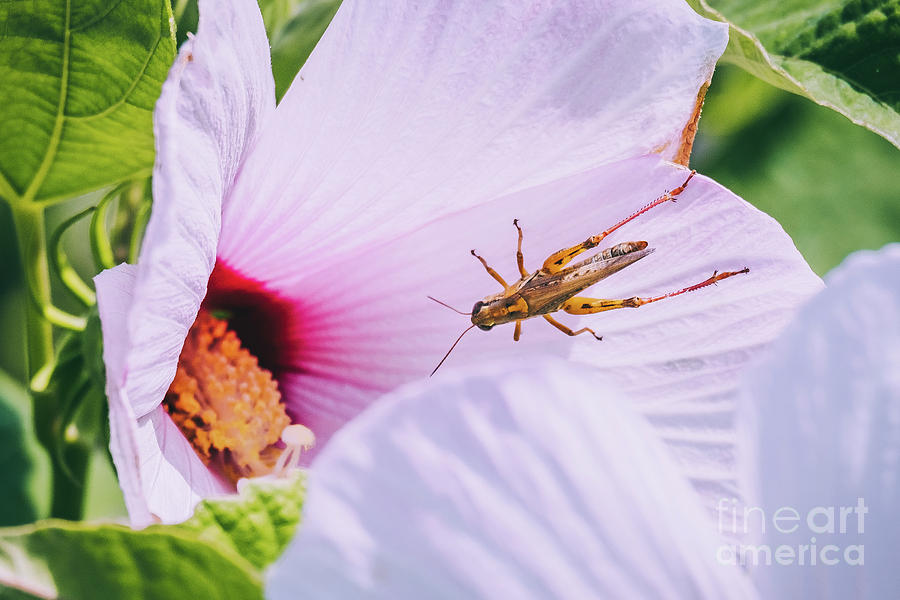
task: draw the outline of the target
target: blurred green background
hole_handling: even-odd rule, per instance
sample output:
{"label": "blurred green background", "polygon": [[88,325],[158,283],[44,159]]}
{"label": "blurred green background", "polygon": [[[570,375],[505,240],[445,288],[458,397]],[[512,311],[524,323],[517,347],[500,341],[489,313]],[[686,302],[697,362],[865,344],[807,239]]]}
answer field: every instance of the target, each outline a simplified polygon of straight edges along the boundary
{"label": "blurred green background", "polygon": [[[719,66],[708,94],[692,159],[692,167],[715,179],[778,220],[815,271],[823,275],[854,250],[879,248],[888,242],[900,240],[900,151],[885,140],[826,108],[763,83],[733,66]],[[38,477],[30,482],[32,490],[47,490],[46,458],[34,447],[26,454],[7,451],[28,421],[27,400],[15,382],[24,380],[22,278],[9,211],[5,204],[0,204],[0,394],[13,408],[0,403],[0,438],[11,443],[0,445],[0,466],[4,473],[4,484],[0,490],[0,507],[18,507],[16,477],[24,477],[29,460],[38,463]],[[295,20],[291,27],[271,32],[277,85],[280,95],[317,37]],[[124,505],[106,454],[99,451],[89,474],[86,518],[124,516]],[[79,224],[67,234],[71,261],[84,277],[90,277],[93,264],[83,240],[87,239],[86,223]],[[97,200],[96,194],[50,209],[47,222],[50,228]],[[336,4],[310,11],[311,30],[320,31],[330,19]],[[0,525],[28,522],[44,515],[26,514],[4,509]],[[63,309],[78,310],[66,294],[56,289],[55,297]],[[185,21],[192,17],[190,5],[183,11]]]}
{"label": "blurred green background", "polygon": [[779,221],[813,269],[822,276],[852,252],[861,249],[877,249],[892,241],[900,241],[900,150],[882,138],[831,110],[771,86],[735,67],[720,64],[710,86],[691,160],[692,167],[716,180]]}

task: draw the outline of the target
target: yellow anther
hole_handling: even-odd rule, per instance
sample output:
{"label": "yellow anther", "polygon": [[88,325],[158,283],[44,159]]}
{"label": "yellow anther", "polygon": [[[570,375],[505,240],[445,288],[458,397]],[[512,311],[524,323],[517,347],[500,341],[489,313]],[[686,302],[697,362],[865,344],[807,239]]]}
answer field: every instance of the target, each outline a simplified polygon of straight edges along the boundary
{"label": "yellow anther", "polygon": [[240,478],[264,475],[270,471],[279,453],[277,445],[281,434],[290,424],[276,382],[269,371],[259,367],[257,359],[244,348],[234,332],[228,329],[227,323],[201,310],[187,337],[180,357],[176,376],[169,389],[164,404],[165,408],[204,461],[235,482]]}

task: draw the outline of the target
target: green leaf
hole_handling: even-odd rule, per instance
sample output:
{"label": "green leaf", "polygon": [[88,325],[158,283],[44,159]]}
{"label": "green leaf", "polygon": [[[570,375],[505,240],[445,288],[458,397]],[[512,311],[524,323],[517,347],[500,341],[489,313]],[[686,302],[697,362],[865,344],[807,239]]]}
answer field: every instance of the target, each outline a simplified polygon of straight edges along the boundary
{"label": "green leaf", "polygon": [[291,538],[299,522],[305,491],[305,477],[299,471],[295,476],[282,479],[246,480],[238,497],[203,501],[197,508],[193,517],[178,527],[195,532],[201,538],[219,547],[230,547],[259,569],[271,564],[282,552]]}
{"label": "green leaf", "polygon": [[201,502],[191,519],[178,525],[155,525],[138,532],[118,525],[95,525],[48,521],[29,527],[0,531],[0,598],[13,597],[13,587],[32,592],[33,596],[71,599],[120,598],[166,599],[187,597],[244,599],[261,597],[262,571],[280,555],[292,537],[299,521],[305,489],[305,476],[299,472],[290,477],[247,481],[237,496]]}
{"label": "green leaf", "polygon": [[53,202],[150,172],[154,160],[152,110],[175,54],[169,0],[33,0],[0,3],[0,132],[0,195],[12,203],[39,201]]}
{"label": "green leaf", "polygon": [[283,18],[286,10],[284,0],[262,0],[260,4],[264,16],[269,15],[267,21],[267,30],[271,29],[270,40],[272,51],[272,66],[276,89],[276,96],[279,102],[330,23],[340,5],[340,0],[308,0],[296,2],[290,17],[279,25],[269,25],[279,18]]}
{"label": "green leaf", "polygon": [[845,116],[855,123],[868,128],[900,147],[900,46],[900,0],[688,0],[701,15],[730,23],[730,40],[723,59],[738,65],[759,78],[788,91],[804,96]]}
{"label": "green leaf", "polygon": [[70,600],[113,598],[169,599],[173,598],[244,599],[262,598],[261,576],[250,564],[226,548],[218,549],[174,527],[153,527],[139,532],[117,525],[92,525],[54,521],[5,531],[0,535],[0,598],[11,597],[63,598]]}
{"label": "green leaf", "polygon": [[41,449],[33,433],[30,409],[31,401],[27,391],[4,373],[0,372],[0,526],[11,526],[31,522],[47,512],[46,491],[49,486],[49,468],[47,456]]}

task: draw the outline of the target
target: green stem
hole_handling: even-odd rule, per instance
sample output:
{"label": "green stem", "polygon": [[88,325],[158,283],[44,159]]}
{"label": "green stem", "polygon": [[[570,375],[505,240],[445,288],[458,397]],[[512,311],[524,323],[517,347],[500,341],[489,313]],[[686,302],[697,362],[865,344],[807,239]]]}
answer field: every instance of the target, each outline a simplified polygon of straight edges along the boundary
{"label": "green stem", "polygon": [[29,380],[45,365],[54,359],[52,326],[43,316],[42,307],[51,304],[50,279],[43,208],[35,205],[19,204],[11,206],[19,247],[21,262],[25,276],[25,282],[30,292],[27,296],[25,311],[27,371]]}
{"label": "green stem", "polygon": [[[48,252],[43,206],[19,203],[11,205],[26,286],[26,302],[25,311],[27,371],[31,386],[36,434],[51,456],[53,495],[50,517],[78,520],[82,517],[85,489],[84,483],[91,452],[81,443],[67,443],[59,431],[61,404],[60,398],[47,393],[47,375],[55,358],[52,323],[45,318],[46,309],[52,306]],[[65,464],[59,459],[64,456]]]}
{"label": "green stem", "polygon": [[86,490],[86,484],[87,472],[91,455],[89,450],[84,444],[65,444],[62,449],[64,466],[55,456],[52,461],[53,469],[52,479],[53,489],[50,517],[71,520],[82,520]]}

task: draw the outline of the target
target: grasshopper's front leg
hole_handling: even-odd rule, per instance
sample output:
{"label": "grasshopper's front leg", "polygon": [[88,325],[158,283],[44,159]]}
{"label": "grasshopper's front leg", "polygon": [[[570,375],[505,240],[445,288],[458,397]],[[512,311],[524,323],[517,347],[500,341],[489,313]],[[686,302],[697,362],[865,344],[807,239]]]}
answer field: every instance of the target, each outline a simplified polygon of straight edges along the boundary
{"label": "grasshopper's front leg", "polygon": [[[514,218],[513,225],[517,228],[518,234],[518,239],[516,256],[518,269],[523,278],[529,275],[524,266],[524,256],[522,250],[523,234],[523,230],[518,224],[518,220]],[[506,289],[508,285],[499,273],[488,265],[485,259],[476,253],[474,249],[470,253],[480,261],[490,276],[500,283]],[[518,340],[518,334],[515,339]]]}
{"label": "grasshopper's front leg", "polygon": [[522,249],[523,237],[523,229],[519,226],[517,218],[513,220],[513,225],[517,228],[518,234],[517,250],[516,255],[518,269],[522,278],[526,278],[529,274],[524,266],[524,257]]}
{"label": "grasshopper's front leg", "polygon": [[634,308],[697,290],[707,286],[715,284],[720,281],[735,275],[749,273],[749,267],[738,271],[732,271],[720,273],[716,272],[709,278],[699,283],[668,294],[647,298],[633,297],[626,299],[598,299],[583,297],[572,297],[563,304],[561,309],[570,314],[579,315],[591,314],[623,308]]}
{"label": "grasshopper's front leg", "polygon": [[575,246],[561,250],[549,256],[544,263],[541,269],[541,273],[548,275],[559,271],[574,258],[580,254],[595,247],[606,237],[627,223],[653,208],[673,199],[685,190],[695,171],[691,171],[683,184],[671,191],[664,194],[625,219],[599,234],[592,236],[581,243]]}
{"label": "grasshopper's front leg", "polygon": [[505,290],[508,286],[504,279],[494,269],[489,266],[484,258],[477,254],[475,250],[471,250],[471,254],[480,261],[490,276],[493,278],[504,287]]}
{"label": "grasshopper's front leg", "polygon": [[520,339],[522,326],[522,321],[518,319],[515,323],[514,334],[513,339],[514,337],[514,341],[518,341]]}

